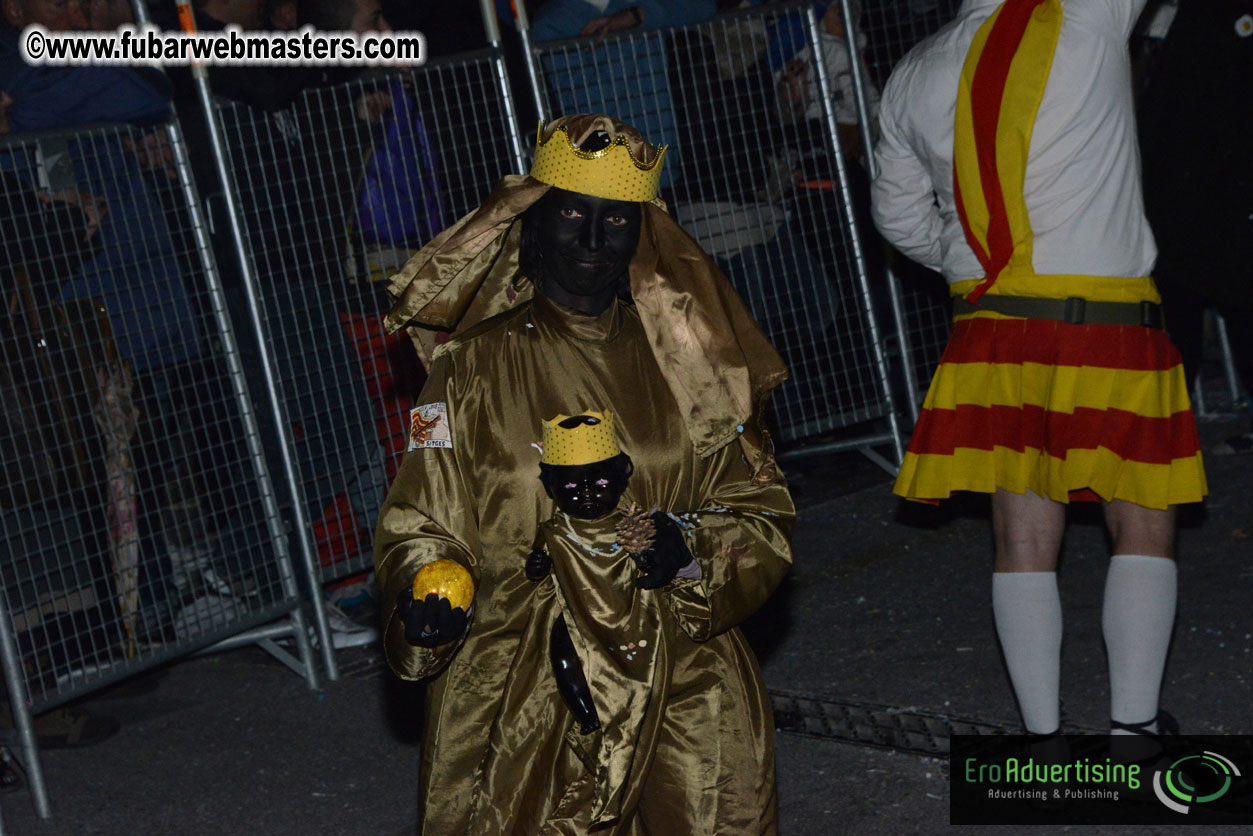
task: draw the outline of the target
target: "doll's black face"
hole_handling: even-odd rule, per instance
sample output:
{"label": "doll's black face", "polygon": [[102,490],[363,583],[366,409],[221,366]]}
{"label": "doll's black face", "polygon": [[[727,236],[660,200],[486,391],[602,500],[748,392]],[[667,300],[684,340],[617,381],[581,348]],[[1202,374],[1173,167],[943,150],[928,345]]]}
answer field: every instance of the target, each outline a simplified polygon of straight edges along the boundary
{"label": "doll's black face", "polygon": [[538,288],[546,297],[560,304],[591,315],[599,314],[607,308],[626,277],[639,240],[643,209],[639,203],[603,199],[553,187],[527,213],[524,223],[532,226],[529,237],[537,252],[539,265]]}
{"label": "doll's black face", "polygon": [[615,510],[633,471],[633,463],[624,453],[613,458],[584,465],[555,465],[541,464],[541,479],[549,496],[554,499],[559,509],[572,517],[591,520],[605,516]]}

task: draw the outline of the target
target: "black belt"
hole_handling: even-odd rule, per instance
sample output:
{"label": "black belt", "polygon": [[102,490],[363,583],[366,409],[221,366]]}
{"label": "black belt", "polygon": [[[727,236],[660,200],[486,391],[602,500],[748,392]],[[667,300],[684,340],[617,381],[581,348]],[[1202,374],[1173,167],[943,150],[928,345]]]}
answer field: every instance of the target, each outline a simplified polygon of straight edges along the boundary
{"label": "black belt", "polygon": [[1069,324],[1131,325],[1159,329],[1165,327],[1161,305],[1149,302],[1096,302],[1074,297],[1064,299],[995,295],[988,294],[981,297],[977,304],[971,304],[962,297],[953,297],[953,315],[971,314],[983,310],[1010,316],[1063,322]]}

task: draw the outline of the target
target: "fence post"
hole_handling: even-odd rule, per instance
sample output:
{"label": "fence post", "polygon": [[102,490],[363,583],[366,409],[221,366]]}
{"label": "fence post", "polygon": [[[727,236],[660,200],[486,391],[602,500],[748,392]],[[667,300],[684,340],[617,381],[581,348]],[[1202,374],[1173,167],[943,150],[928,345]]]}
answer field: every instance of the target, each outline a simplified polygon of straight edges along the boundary
{"label": "fence post", "polygon": [[541,121],[545,123],[551,120],[552,116],[548,111],[539,80],[539,71],[537,67],[529,31],[529,21],[523,0],[513,0],[516,25],[521,39],[522,49],[527,71],[528,80],[533,98]]}
{"label": "fence post", "polygon": [[[501,47],[501,32],[492,0],[480,0],[480,8],[488,41],[495,51],[494,62],[496,69],[496,79],[501,92],[502,100],[506,112],[505,117],[517,172],[522,174],[526,169],[526,157],[520,137],[518,121],[513,99],[512,91]],[[520,13],[525,16],[525,10]]]}
{"label": "fence post", "polygon": [[5,595],[0,595],[0,662],[3,666],[3,675],[8,692],[13,719],[24,761],[24,765],[37,815],[45,820],[52,815],[41,766],[41,762],[33,728],[33,721],[28,700],[29,696],[23,676],[21,659],[11,627],[12,623]]}
{"label": "fence post", "polygon": [[[292,511],[303,565],[309,586],[309,599],[328,677],[332,682],[340,679],[333,651],[312,543],[309,537],[309,521],[299,498],[301,494],[298,475],[292,456],[292,440],[284,417],[285,411],[278,393],[274,361],[264,336],[256,279],[248,259],[237,195],[229,186],[231,179],[227,165],[220,127],[216,121],[206,67],[194,64],[192,71],[206,123],[217,173],[222,182],[232,238],[235,244],[249,312],[250,325],[258,336],[258,344],[269,404],[277,419],[275,423],[285,479],[292,498]],[[177,0],[179,16],[185,31],[194,31],[194,17],[190,0]],[[303,627],[303,618],[298,608],[294,614],[300,629],[294,638],[304,658],[309,638]],[[309,679],[311,688],[317,688],[316,676],[310,665]]]}
{"label": "fence post", "polygon": [[[1214,316],[1217,336],[1226,378],[1234,408],[1239,411],[1242,392],[1239,377],[1237,373],[1226,326],[1225,320],[1221,314],[1215,311]],[[1253,381],[1245,381],[1246,385],[1253,386]]]}
{"label": "fence post", "polygon": [[[896,466],[903,462],[902,438],[891,385],[890,370],[872,299],[870,283],[846,170],[847,162],[840,147],[837,122],[832,103],[832,89],[823,54],[817,17],[813,7],[809,5],[806,9],[807,31],[826,124],[837,169],[842,207],[847,219],[858,282],[862,291],[867,313],[867,320],[884,399],[888,409],[887,413]],[[845,21],[846,39],[849,43],[850,59],[856,86],[860,61],[854,33],[848,24],[848,0],[841,0]],[[866,153],[868,160],[872,155],[872,146],[870,142],[864,93],[860,87],[856,87],[859,115],[866,144]]]}
{"label": "fence post", "polygon": [[[212,247],[200,206],[196,199],[191,169],[180,127],[176,122],[171,122],[169,130],[180,179],[195,231],[197,246],[207,279],[215,317],[218,323],[235,396],[245,426],[246,440],[257,480],[271,539],[275,546],[280,579],[285,593],[299,601],[299,591],[290,560],[287,535],[283,528],[282,517],[260,439],[260,433],[246,385],[237,342],[234,337]],[[304,669],[297,672],[305,676],[308,686],[316,691],[318,682],[302,610],[297,605],[292,614],[297,649]]]}
{"label": "fence post", "polygon": [[[856,37],[858,31],[849,0],[840,0],[846,40],[850,54],[850,62],[859,121],[866,154],[867,171],[872,181],[878,173],[874,150],[874,139],[865,88],[867,81]],[[896,323],[897,332],[896,337],[905,384],[907,401],[911,422],[916,422],[920,409],[918,383],[912,361],[908,330],[901,298],[901,288],[898,278],[890,265],[886,265],[885,269],[893,317]],[[898,451],[898,461],[902,457]]]}

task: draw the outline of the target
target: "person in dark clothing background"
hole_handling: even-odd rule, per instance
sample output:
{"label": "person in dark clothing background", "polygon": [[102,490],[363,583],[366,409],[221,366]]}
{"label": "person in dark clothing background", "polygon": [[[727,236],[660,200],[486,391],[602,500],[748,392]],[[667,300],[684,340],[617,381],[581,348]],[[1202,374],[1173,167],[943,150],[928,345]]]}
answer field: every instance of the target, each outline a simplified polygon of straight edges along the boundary
{"label": "person in dark clothing background", "polygon": [[[1167,326],[1182,355],[1189,380],[1195,380],[1202,359],[1204,310],[1210,306],[1224,316],[1233,359],[1247,394],[1253,393],[1253,172],[1248,163],[1250,137],[1253,133],[1253,98],[1241,85],[1253,76],[1253,0],[1180,0],[1177,13],[1149,71],[1140,117],[1146,208],[1160,252],[1155,271],[1167,311]],[[1253,430],[1223,441],[1212,453],[1253,452]]]}

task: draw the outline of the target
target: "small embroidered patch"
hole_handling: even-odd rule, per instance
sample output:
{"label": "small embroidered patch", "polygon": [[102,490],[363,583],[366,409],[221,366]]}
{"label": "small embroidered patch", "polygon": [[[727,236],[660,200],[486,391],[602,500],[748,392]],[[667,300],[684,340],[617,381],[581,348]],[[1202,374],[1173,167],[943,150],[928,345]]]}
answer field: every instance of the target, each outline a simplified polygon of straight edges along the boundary
{"label": "small embroidered patch", "polygon": [[441,401],[417,406],[410,411],[411,424],[407,451],[425,448],[451,448],[450,428],[448,423],[446,403]]}

